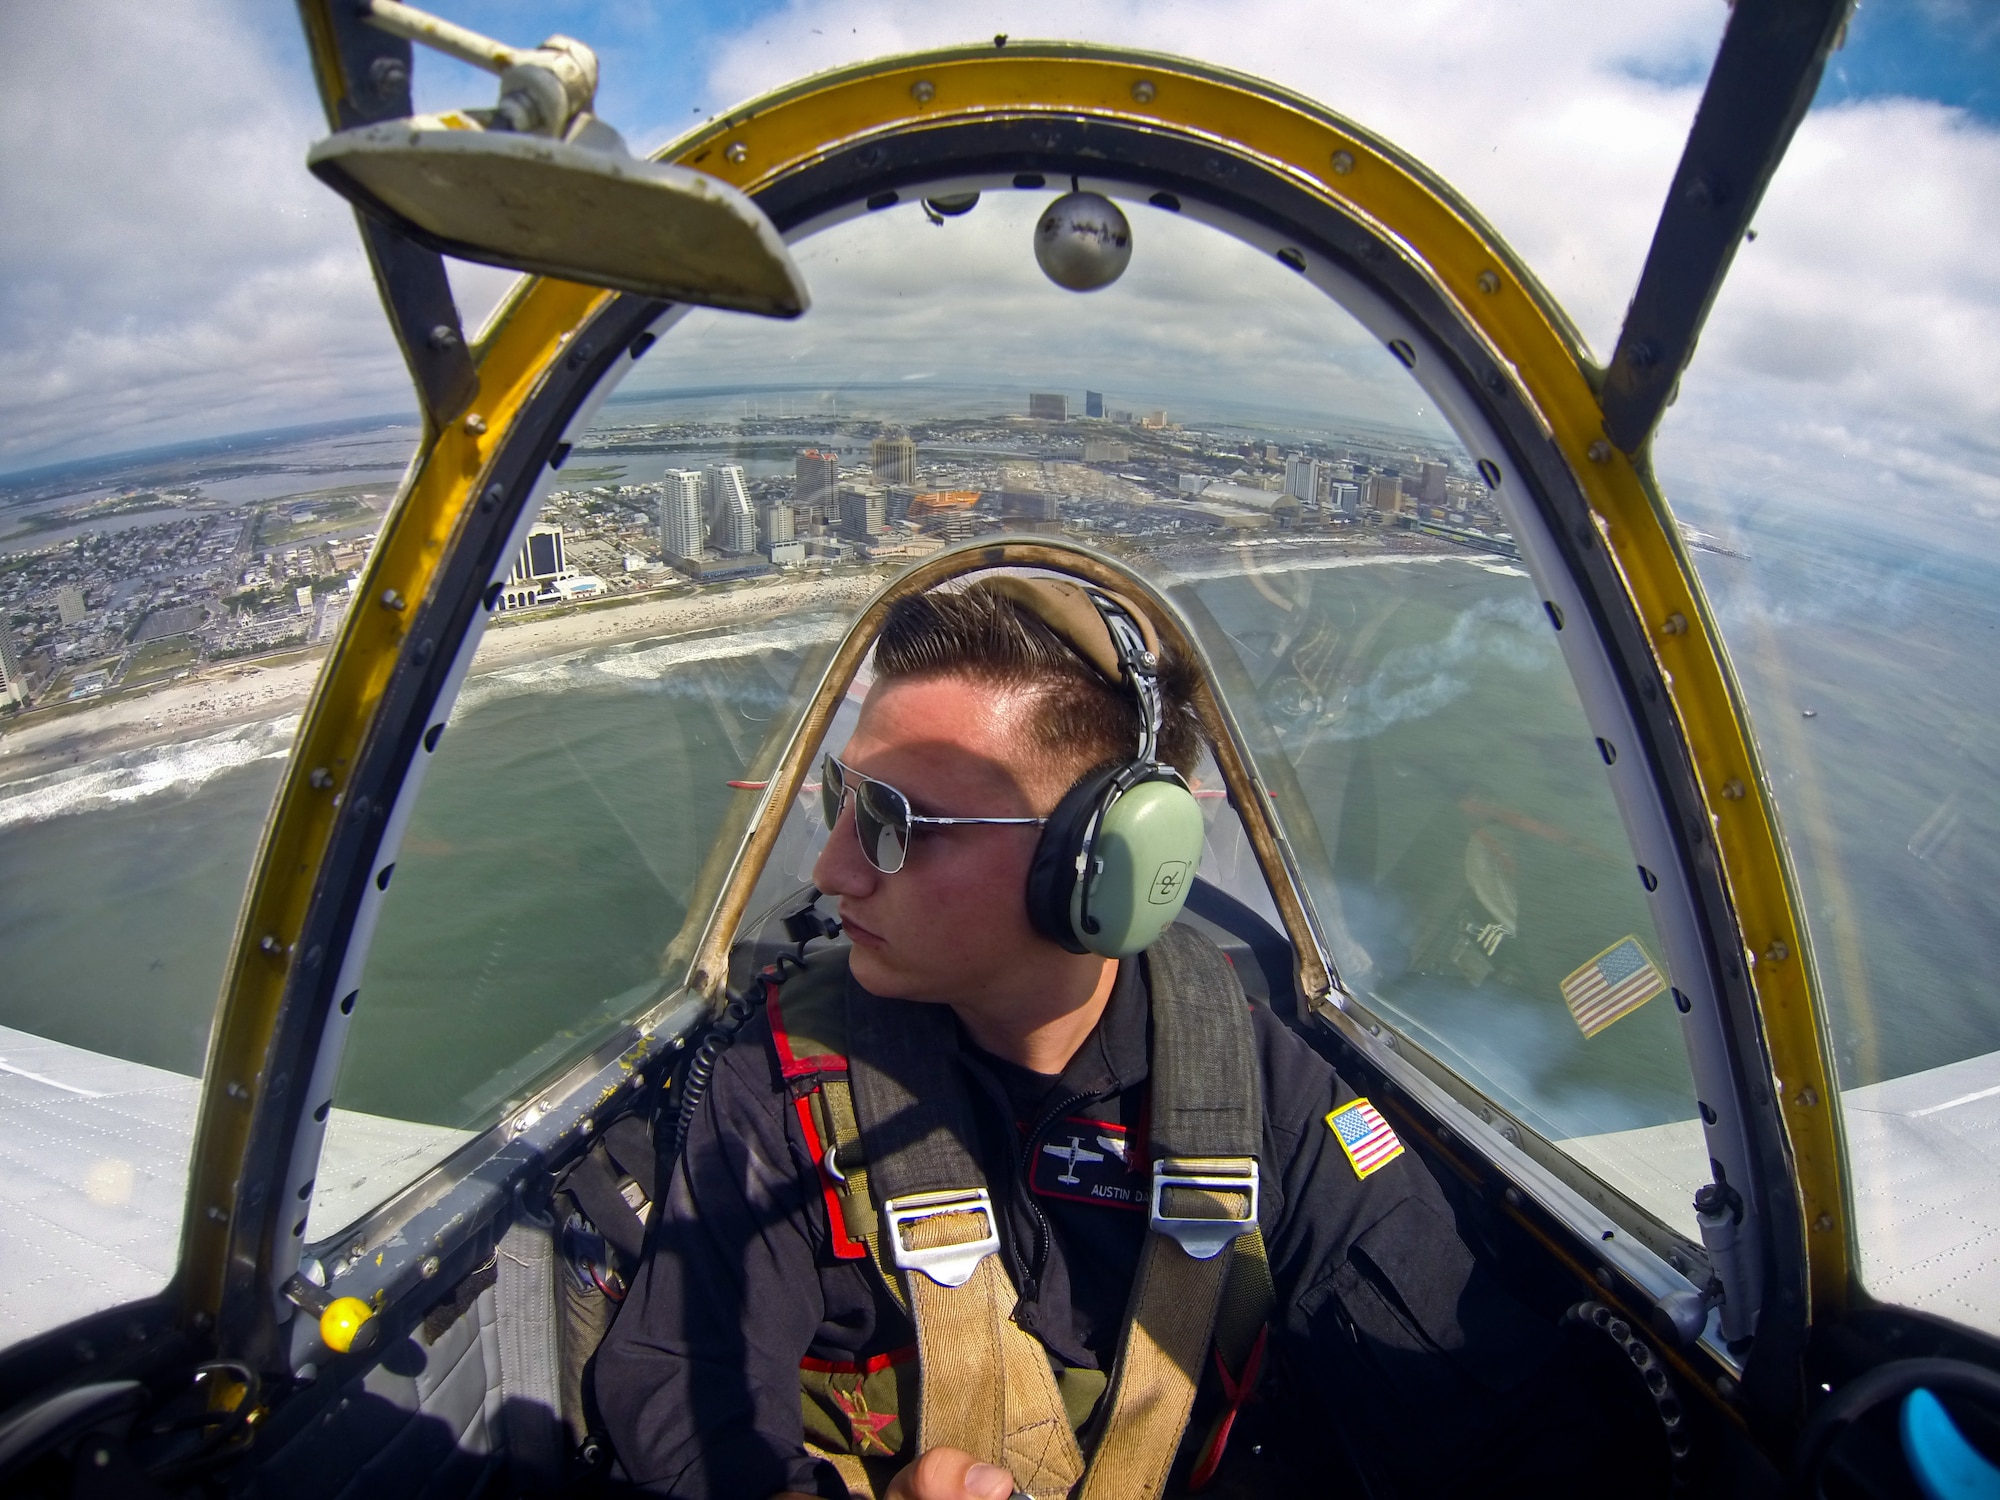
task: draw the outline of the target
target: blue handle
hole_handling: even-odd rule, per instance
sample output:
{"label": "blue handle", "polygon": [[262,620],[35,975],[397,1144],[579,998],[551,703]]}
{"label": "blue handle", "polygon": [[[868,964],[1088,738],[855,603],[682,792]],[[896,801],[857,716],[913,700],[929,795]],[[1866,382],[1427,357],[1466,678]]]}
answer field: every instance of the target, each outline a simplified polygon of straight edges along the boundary
{"label": "blue handle", "polygon": [[1917,1387],[1903,1401],[1899,1425],[1904,1456],[1926,1500],[2000,1500],[2000,1471],[1963,1437],[1937,1397],[1927,1388]]}

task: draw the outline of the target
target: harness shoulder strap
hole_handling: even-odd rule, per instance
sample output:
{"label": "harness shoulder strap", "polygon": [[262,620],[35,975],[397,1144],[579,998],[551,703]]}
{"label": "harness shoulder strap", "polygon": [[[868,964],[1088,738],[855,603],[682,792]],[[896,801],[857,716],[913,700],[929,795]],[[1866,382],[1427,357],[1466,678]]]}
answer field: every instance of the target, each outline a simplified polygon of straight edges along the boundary
{"label": "harness shoulder strap", "polygon": [[852,1101],[847,1052],[847,994],[849,986],[847,950],[834,947],[812,955],[797,973],[769,985],[767,1005],[774,1047],[782,1075],[793,1088],[793,1105],[815,1162],[827,1207],[833,1251],[839,1259],[871,1258],[876,1244],[875,1211]]}
{"label": "harness shoulder strap", "polygon": [[1038,1500],[1067,1495],[1083,1472],[1084,1463],[1045,1348],[1012,1318],[1018,1297],[999,1254],[998,1220],[975,1150],[977,1125],[970,1096],[957,1072],[956,1025],[947,1007],[873,997],[851,985],[848,997],[849,1075],[861,1141],[880,1215],[875,1264],[902,1291],[918,1335],[920,1408],[916,1430],[919,1450],[950,1445],[1009,1468],[1021,1489]]}
{"label": "harness shoulder strap", "polygon": [[847,953],[844,948],[831,948],[814,953],[781,981],[772,970],[765,972],[767,1011],[781,1073],[788,1080],[809,1079],[822,1074],[847,1072],[845,995],[848,981]]}
{"label": "harness shoulder strap", "polygon": [[1273,1297],[1259,1228],[1257,1151],[1262,1127],[1261,1082],[1247,1005],[1233,971],[1217,948],[1182,926],[1169,927],[1145,954],[1152,1002],[1152,1187],[1150,1223],[1112,1381],[1105,1426],[1080,1492],[1080,1500],[1154,1500],[1162,1491],[1184,1432],[1208,1351],[1220,1334],[1250,1345],[1233,1378],[1223,1369],[1228,1405],[1196,1468],[1195,1483],[1211,1477],[1235,1411],[1254,1384]]}

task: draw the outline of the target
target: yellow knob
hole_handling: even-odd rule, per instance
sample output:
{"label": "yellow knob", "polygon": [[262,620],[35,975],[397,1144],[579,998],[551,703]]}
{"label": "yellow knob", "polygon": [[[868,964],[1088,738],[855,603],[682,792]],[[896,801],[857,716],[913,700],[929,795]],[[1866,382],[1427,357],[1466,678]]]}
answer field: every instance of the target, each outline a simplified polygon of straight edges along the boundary
{"label": "yellow knob", "polygon": [[320,1336],[327,1347],[338,1353],[347,1353],[354,1347],[357,1336],[374,1314],[368,1304],[356,1297],[347,1296],[334,1299],[319,1316]]}

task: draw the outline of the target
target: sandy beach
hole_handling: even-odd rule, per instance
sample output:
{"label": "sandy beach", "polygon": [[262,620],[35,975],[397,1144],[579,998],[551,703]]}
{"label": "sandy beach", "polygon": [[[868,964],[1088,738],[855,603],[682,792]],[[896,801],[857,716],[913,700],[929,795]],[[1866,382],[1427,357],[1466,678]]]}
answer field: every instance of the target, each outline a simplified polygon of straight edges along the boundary
{"label": "sandy beach", "polygon": [[[272,664],[219,663],[152,689],[89,706],[30,712],[0,732],[0,782],[14,782],[113,753],[167,743],[302,710],[326,658],[322,651]],[[881,575],[871,572],[796,579],[779,578],[688,593],[647,596],[572,612],[499,618],[490,625],[475,659],[474,674],[600,646],[695,633],[813,608],[857,608],[881,586]]]}

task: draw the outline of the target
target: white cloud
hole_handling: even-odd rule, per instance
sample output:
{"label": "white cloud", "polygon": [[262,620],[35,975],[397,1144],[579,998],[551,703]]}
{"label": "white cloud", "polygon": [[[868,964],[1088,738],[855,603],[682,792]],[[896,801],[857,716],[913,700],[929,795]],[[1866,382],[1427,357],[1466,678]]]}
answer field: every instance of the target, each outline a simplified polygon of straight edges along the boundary
{"label": "white cloud", "polygon": [[10,84],[0,97],[0,266],[0,464],[11,467],[82,452],[115,451],[174,439],[411,405],[344,207],[302,171],[303,148],[320,123],[309,80],[278,63],[254,24],[218,24],[213,6],[179,0],[136,7],[8,7],[0,12],[0,47],[10,59]]}
{"label": "white cloud", "polygon": [[[2000,238],[2000,134],[1933,104],[1888,99],[1823,110],[1808,117],[1758,216],[1758,239],[1744,246],[1717,302],[1681,403],[1661,429],[1660,463],[1669,481],[1679,477],[1694,493],[1749,496],[1876,514],[1907,508],[1987,522],[2000,514],[2000,271],[1990,249]],[[1983,525],[1969,539],[1991,547],[2000,533]]]}

